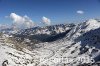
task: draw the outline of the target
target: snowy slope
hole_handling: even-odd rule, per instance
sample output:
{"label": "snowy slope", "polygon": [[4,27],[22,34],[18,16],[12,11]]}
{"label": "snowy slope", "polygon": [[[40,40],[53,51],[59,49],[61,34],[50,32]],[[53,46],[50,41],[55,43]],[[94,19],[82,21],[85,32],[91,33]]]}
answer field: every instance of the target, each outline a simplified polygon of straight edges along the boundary
{"label": "snowy slope", "polygon": [[[33,53],[31,51],[29,51],[27,49],[23,49],[23,51],[19,51],[15,49],[11,45],[13,45],[14,44],[0,43],[0,66],[2,66],[3,62],[6,60],[8,60],[8,63],[7,66],[30,66],[30,64],[33,64],[31,66],[35,64],[33,63],[34,61],[33,61],[33,56],[32,56]],[[0,38],[0,42],[2,38]],[[23,52],[24,51],[24,52]]]}

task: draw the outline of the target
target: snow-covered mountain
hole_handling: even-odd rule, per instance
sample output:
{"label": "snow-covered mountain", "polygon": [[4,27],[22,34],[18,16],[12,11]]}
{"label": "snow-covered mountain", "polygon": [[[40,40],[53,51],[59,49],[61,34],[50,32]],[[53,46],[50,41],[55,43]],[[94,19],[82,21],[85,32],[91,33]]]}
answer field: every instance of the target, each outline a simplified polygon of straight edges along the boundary
{"label": "snow-covered mountain", "polygon": [[17,33],[20,29],[19,29],[14,25],[9,25],[3,24],[5,25],[1,24],[0,25],[0,32],[7,34],[13,34]]}
{"label": "snow-covered mountain", "polygon": [[32,28],[19,31],[17,34],[26,35],[31,35],[42,34],[53,35],[57,34],[62,33],[70,29],[76,25],[72,23],[73,24],[61,24],[48,26],[42,27],[36,27]]}
{"label": "snow-covered mountain", "polygon": [[[67,27],[63,28],[61,26],[57,26],[51,27],[51,25],[48,29],[48,27],[42,28],[38,27],[33,29],[28,29],[24,30],[19,33],[13,35],[15,39],[17,37],[18,41],[22,36],[22,38],[25,37],[25,38],[24,42],[20,44],[15,41],[11,41],[7,39],[9,38],[3,37],[1,37],[0,42],[0,51],[3,51],[0,54],[0,66],[2,66],[3,62],[6,62],[7,66],[82,66],[81,63],[84,66],[88,65],[88,63],[92,63],[91,64],[95,62],[95,63],[99,63],[100,61],[100,20],[92,19],[91,19],[79,24],[78,24],[75,26],[68,26],[67,24]],[[47,42],[38,43],[36,44],[32,43],[28,37],[34,37],[32,36],[37,34],[39,37],[42,34],[50,35],[50,36],[54,35],[59,36],[57,35],[63,36],[62,38],[58,37],[56,38],[61,38],[53,41]],[[25,40],[27,45],[25,45],[24,46]],[[30,49],[29,49],[30,47],[35,47]],[[54,39],[55,37],[55,36],[51,38]],[[45,36],[41,36],[44,38],[45,38]],[[55,30],[55,33],[51,33],[54,32]],[[61,34],[65,33],[64,34],[64,35]],[[93,66],[95,65],[90,65]],[[46,39],[48,39],[47,37]],[[29,43],[29,47],[28,45]],[[66,32],[67,31],[69,32]],[[31,44],[33,45],[30,45]]]}
{"label": "snow-covered mountain", "polygon": [[[33,42],[39,43],[40,42],[49,42],[54,41],[58,39],[62,38],[76,25],[72,24],[58,24],[60,25],[55,25],[43,27],[36,27],[28,29],[22,30],[12,36],[14,36],[14,38],[18,38],[16,39],[21,38],[19,41],[24,41],[24,39],[28,39],[32,41]],[[52,38],[53,38],[53,39],[52,40]]]}

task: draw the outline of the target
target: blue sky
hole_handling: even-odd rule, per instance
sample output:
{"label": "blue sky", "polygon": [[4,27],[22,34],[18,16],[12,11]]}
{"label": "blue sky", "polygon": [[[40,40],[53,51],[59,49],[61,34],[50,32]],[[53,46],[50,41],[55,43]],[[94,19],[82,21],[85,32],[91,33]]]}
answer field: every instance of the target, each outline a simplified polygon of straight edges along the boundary
{"label": "blue sky", "polygon": [[[77,23],[75,22],[80,22],[87,19],[94,18],[100,18],[100,0],[0,0],[0,23],[3,24],[8,24],[6,23],[11,24],[12,22],[13,21],[9,18],[5,18],[5,16],[9,16],[11,13],[15,13],[21,16],[28,15],[26,16],[30,17],[30,19],[34,20],[32,21],[38,24],[40,24],[42,17],[44,16],[50,19],[52,24],[65,23],[72,22]],[[78,12],[77,14],[77,11],[81,11],[83,13]]]}

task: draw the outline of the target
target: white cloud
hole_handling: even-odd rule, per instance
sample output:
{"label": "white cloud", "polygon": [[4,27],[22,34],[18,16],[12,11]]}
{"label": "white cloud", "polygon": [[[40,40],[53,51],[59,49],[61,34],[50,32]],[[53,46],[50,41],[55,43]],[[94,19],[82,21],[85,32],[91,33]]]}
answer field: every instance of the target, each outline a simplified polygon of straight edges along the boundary
{"label": "white cloud", "polygon": [[84,14],[84,11],[80,10],[78,10],[77,13],[80,14]]}
{"label": "white cloud", "polygon": [[23,29],[30,28],[31,28],[35,26],[35,25],[31,19],[27,16],[26,15],[24,16],[20,16],[14,13],[12,13],[11,12],[10,17],[13,21],[13,23],[16,27],[21,28],[25,28]]}
{"label": "white cloud", "polygon": [[47,25],[50,25],[51,24],[51,20],[48,18],[43,16],[42,18],[42,22]]}

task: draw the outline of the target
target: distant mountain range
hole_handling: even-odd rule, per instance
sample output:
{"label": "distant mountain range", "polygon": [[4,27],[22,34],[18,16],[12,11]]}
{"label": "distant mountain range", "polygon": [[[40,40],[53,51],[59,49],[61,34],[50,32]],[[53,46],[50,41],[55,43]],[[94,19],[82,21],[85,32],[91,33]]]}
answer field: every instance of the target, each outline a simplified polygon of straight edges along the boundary
{"label": "distant mountain range", "polygon": [[62,38],[76,25],[73,24],[58,24],[60,25],[55,25],[43,27],[37,27],[23,30],[21,30],[17,33],[13,35],[18,38],[18,37],[23,39],[26,38],[32,40],[34,39],[38,41],[45,42],[49,42],[54,41],[58,39]]}

